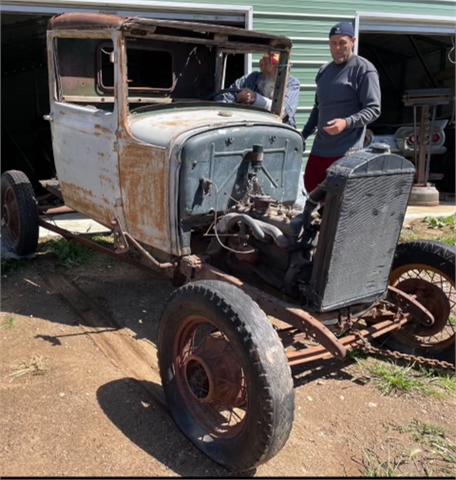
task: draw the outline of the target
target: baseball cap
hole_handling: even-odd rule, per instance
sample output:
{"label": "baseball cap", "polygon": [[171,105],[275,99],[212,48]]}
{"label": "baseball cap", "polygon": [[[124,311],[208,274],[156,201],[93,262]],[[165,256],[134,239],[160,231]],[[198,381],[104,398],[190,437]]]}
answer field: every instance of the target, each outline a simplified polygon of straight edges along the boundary
{"label": "baseball cap", "polygon": [[339,23],[338,23],[332,27],[329,33],[329,37],[333,36],[334,35],[346,35],[353,38],[354,36],[354,30],[352,24],[348,22],[341,22]]}
{"label": "baseball cap", "polygon": [[278,65],[279,61],[279,54],[271,53],[272,54],[264,53],[263,58],[269,58],[271,66],[272,65]]}

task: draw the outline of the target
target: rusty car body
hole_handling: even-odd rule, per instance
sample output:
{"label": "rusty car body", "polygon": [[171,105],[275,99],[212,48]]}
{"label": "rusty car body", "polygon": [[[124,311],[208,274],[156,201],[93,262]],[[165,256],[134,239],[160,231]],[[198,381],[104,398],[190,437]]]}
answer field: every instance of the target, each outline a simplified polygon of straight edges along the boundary
{"label": "rusty car body", "polygon": [[[49,119],[57,178],[42,183],[50,195],[37,199],[25,175],[15,170],[2,175],[2,236],[19,256],[34,253],[40,226],[114,257],[169,277],[177,288],[166,304],[161,317],[158,350],[161,378],[171,415],[193,443],[217,462],[236,472],[251,469],[276,455],[285,444],[291,430],[294,407],[291,366],[331,357],[343,359],[351,348],[375,348],[368,342],[377,338],[395,350],[394,355],[422,359],[448,368],[454,348],[454,330],[449,319],[454,310],[454,248],[420,241],[397,246],[415,171],[405,158],[386,152],[380,146],[348,155],[328,169],[326,181],[309,194],[304,208],[296,206],[302,158],[301,133],[281,121],[292,43],[284,37],[216,25],[90,14],[61,14],[50,21],[47,34],[50,104]],[[229,66],[243,64],[245,54],[259,55],[278,52],[279,63],[271,111],[240,104],[217,101],[234,78]],[[113,248],[102,246],[81,235],[75,235],[47,221],[47,215],[71,208],[107,226],[114,234]]]}

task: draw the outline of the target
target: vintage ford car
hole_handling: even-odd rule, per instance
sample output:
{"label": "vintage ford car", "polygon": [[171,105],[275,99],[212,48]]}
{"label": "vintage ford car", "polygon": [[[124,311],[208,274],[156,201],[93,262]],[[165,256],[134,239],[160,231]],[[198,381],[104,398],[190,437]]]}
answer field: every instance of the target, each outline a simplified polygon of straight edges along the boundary
{"label": "vintage ford car", "polygon": [[[27,177],[20,171],[6,171],[2,177],[2,240],[18,255],[30,255],[36,250],[39,225],[122,260],[168,275],[176,287],[161,316],[157,346],[161,380],[171,415],[194,444],[214,460],[234,471],[248,470],[274,457],[286,443],[292,426],[294,411],[293,379],[289,367],[333,356],[342,360],[350,348],[373,348],[369,341],[375,339],[408,359],[452,369],[454,360],[455,248],[431,242],[414,242],[397,245],[413,181],[414,166],[403,157],[374,148],[349,155],[328,168],[326,181],[309,194],[304,208],[295,208],[302,162],[302,135],[281,121],[291,50],[291,40],[281,37],[216,25],[90,14],[63,14],[50,20],[47,36],[52,147],[57,177],[43,183],[51,196],[38,201]],[[271,111],[236,103],[217,102],[218,95],[242,72],[246,54],[279,53],[278,69]],[[112,229],[115,244],[111,250],[61,229],[45,219],[63,204]]]}

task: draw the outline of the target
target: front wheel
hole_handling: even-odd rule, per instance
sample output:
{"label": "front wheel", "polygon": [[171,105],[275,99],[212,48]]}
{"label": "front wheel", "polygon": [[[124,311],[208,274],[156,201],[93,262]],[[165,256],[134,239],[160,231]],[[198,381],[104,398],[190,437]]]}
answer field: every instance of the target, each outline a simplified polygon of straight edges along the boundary
{"label": "front wheel", "polygon": [[285,444],[291,430],[294,412],[294,397],[292,377],[282,344],[264,313],[253,300],[236,287],[224,282],[204,280],[188,284],[176,290],[169,300],[162,315],[159,332],[158,353],[161,378],[170,413],[184,434],[201,450],[216,462],[234,471],[245,471],[264,463],[278,453]]}
{"label": "front wheel", "polygon": [[455,264],[456,248],[439,242],[429,241],[416,241],[399,244],[396,251],[390,278],[390,284],[412,296],[433,314],[435,322],[432,326],[427,327],[412,319],[403,328],[388,335],[384,343],[388,347],[406,353],[428,357],[455,363],[456,300],[455,275]]}

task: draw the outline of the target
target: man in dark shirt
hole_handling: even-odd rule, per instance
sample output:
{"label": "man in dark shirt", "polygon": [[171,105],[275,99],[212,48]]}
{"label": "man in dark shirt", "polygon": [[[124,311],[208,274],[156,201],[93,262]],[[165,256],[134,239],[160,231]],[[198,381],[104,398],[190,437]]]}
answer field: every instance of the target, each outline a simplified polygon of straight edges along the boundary
{"label": "man in dark shirt", "polygon": [[329,38],[330,51],[333,61],[322,66],[316,76],[316,82],[317,88],[314,107],[302,132],[305,147],[305,140],[317,129],[316,135],[306,167],[304,177],[304,186],[309,193],[321,183],[326,177],[326,170],[330,165],[350,152],[363,148],[366,126],[378,118],[380,114],[380,90],[378,73],[375,67],[367,60],[353,53],[355,41],[353,26],[349,23],[343,22],[335,25],[330,29]]}
{"label": "man in dark shirt", "polygon": [[[236,80],[229,88],[241,90],[238,94],[230,93],[225,93],[216,99],[223,102],[233,103],[235,102],[252,105],[263,108],[267,110],[271,110],[273,93],[274,91],[277,73],[278,60],[279,56],[276,54],[265,54],[259,61],[260,72],[253,72]],[[289,75],[285,93],[284,110],[282,119],[284,123],[296,128],[295,114],[298,106],[300,83],[295,77]]]}

